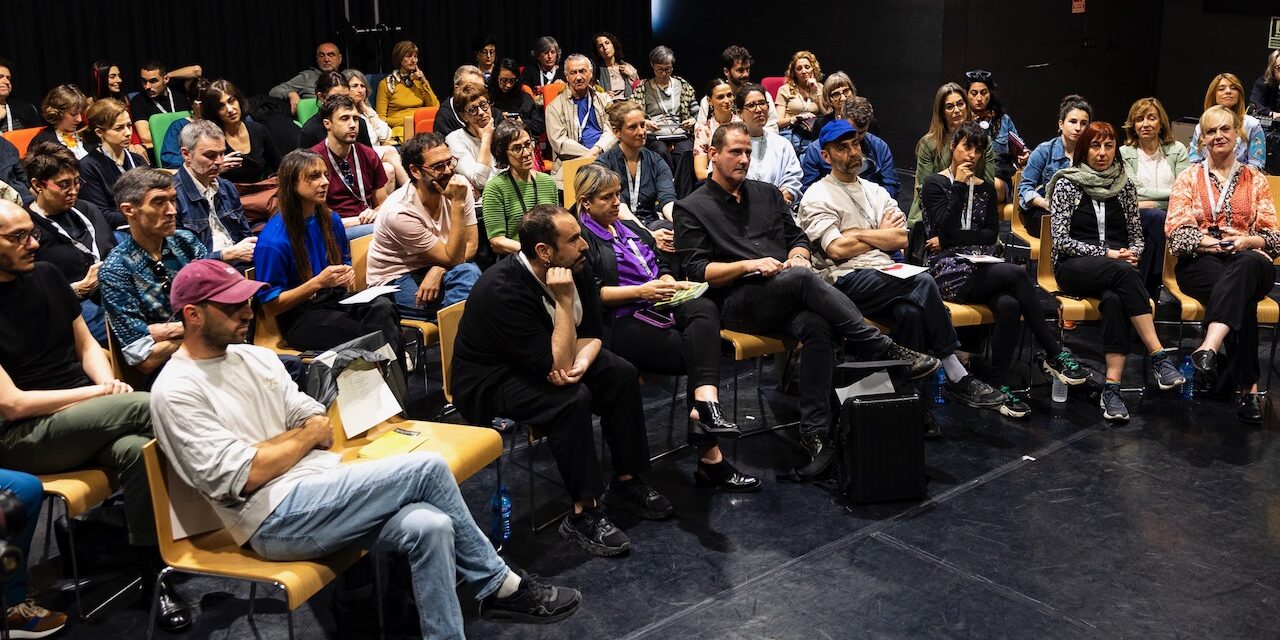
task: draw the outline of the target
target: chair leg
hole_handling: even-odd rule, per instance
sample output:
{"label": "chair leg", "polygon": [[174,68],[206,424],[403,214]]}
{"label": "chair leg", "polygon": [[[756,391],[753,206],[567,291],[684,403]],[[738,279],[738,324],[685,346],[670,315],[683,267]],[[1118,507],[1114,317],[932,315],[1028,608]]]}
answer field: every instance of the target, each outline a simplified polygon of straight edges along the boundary
{"label": "chair leg", "polygon": [[250,583],[249,604],[248,619],[252,620],[255,612],[256,598],[256,591],[257,583],[252,581]]}
{"label": "chair leg", "polygon": [[173,567],[165,566],[157,575],[154,586],[150,610],[150,614],[148,620],[147,640],[152,640],[154,634],[156,622],[159,610],[159,602],[161,591],[160,587],[161,583],[169,573],[174,571]]}
{"label": "chair leg", "polygon": [[378,636],[380,640],[384,640],[386,628],[383,598],[384,600],[383,572],[382,557],[378,554],[371,554],[370,557],[374,567],[374,582],[375,596],[377,603]]}
{"label": "chair leg", "polygon": [[[679,390],[679,385],[681,376],[678,375],[674,377],[673,382],[669,420],[669,425],[667,437],[667,444],[669,449],[674,447],[674,434],[676,426],[676,403]],[[687,401],[691,401],[691,398],[687,398]]]}
{"label": "chair leg", "polygon": [[67,503],[64,498],[58,497],[63,506],[63,512],[67,519],[67,528],[69,548],[68,551],[71,561],[73,577],[73,588],[77,613],[82,621],[87,621],[88,617],[83,608],[81,592],[82,588],[78,566],[78,562],[75,547],[74,528],[71,523]]}
{"label": "chair leg", "polygon": [[734,423],[738,424],[739,420],[738,411],[738,392],[739,382],[738,378],[739,370],[739,362],[735,356],[733,368],[733,409]]}
{"label": "chair leg", "polygon": [[46,528],[46,533],[44,541],[44,549],[42,562],[47,562],[49,558],[49,554],[51,546],[51,534],[53,527],[53,495],[47,493],[45,496]]}
{"label": "chair leg", "polygon": [[[295,638],[294,627],[293,612],[291,608],[287,613],[288,631],[290,640],[294,640]],[[287,593],[286,595],[286,601],[287,599]]]}

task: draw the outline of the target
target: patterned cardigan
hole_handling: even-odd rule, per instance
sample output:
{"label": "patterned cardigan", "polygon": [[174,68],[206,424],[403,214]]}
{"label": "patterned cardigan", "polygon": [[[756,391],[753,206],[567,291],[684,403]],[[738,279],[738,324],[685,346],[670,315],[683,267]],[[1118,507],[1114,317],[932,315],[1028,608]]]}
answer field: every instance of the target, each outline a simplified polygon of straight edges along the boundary
{"label": "patterned cardigan", "polygon": [[[1240,170],[1226,188],[1228,192],[1223,209],[1227,222],[1218,224],[1264,238],[1263,250],[1274,260],[1280,254],[1280,233],[1277,229],[1275,205],[1267,178],[1261,171],[1250,165],[1241,165]],[[1170,253],[1179,256],[1193,256],[1204,235],[1212,225],[1210,194],[1205,190],[1204,175],[1208,168],[1202,163],[1193,165],[1177,177],[1171,191],[1165,229]],[[1210,172],[1209,176],[1214,189],[1223,189],[1220,179]]]}
{"label": "patterned cardigan", "polygon": [[[1071,237],[1070,230],[1072,216],[1084,195],[1081,189],[1069,179],[1061,179],[1055,183],[1051,202],[1052,264],[1056,268],[1061,258],[1076,256],[1105,256],[1108,249],[1100,244],[1084,242]],[[1128,249],[1135,254],[1141,254],[1144,244],[1137,203],[1136,187],[1131,181],[1127,181],[1124,187],[1117,196],[1121,209],[1124,214],[1128,239]]]}

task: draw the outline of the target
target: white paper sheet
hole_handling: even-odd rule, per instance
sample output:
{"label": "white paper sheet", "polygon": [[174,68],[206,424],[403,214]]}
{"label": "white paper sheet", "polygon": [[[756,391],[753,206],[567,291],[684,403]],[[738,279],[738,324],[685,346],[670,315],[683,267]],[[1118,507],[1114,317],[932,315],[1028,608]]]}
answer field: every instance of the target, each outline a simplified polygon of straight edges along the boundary
{"label": "white paper sheet", "polygon": [[996,264],[1004,262],[1003,258],[979,254],[960,254],[959,257],[975,264]]}
{"label": "white paper sheet", "polygon": [[349,439],[357,437],[372,428],[400,412],[401,408],[395,396],[383,378],[380,370],[376,367],[357,370],[356,366],[346,368],[337,378],[338,395],[337,399],[340,415],[346,435]]}
{"label": "white paper sheet", "polygon": [[398,287],[390,285],[383,285],[371,287],[356,293],[340,301],[340,304],[360,304],[368,302],[379,296],[394,293],[398,290]]}
{"label": "white paper sheet", "polygon": [[222,528],[223,524],[212,504],[199,492],[185,483],[172,467],[166,466],[167,481],[170,499],[170,517],[174,541],[181,539]]}
{"label": "white paper sheet", "polygon": [[902,263],[897,263],[878,268],[879,271],[901,279],[908,279],[926,271],[926,267]]}
{"label": "white paper sheet", "polygon": [[848,399],[875,394],[893,393],[895,389],[891,379],[887,372],[881,370],[873,373],[848,386],[835,389],[838,400],[841,405]]}

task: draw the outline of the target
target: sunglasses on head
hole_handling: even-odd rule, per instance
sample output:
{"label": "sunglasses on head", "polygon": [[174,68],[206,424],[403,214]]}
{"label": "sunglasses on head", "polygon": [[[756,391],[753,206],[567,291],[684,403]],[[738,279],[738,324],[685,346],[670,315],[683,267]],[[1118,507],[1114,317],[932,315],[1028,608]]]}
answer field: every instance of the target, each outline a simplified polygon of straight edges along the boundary
{"label": "sunglasses on head", "polygon": [[965,73],[964,76],[967,80],[975,82],[981,82],[985,83],[989,81],[992,75],[990,71],[984,70],[972,70]]}

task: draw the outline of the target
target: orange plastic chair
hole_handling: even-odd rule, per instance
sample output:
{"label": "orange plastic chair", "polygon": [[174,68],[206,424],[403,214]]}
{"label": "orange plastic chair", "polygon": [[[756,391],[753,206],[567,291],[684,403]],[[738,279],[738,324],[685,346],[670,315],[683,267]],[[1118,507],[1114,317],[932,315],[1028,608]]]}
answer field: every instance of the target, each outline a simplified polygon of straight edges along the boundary
{"label": "orange plastic chair", "polygon": [[415,134],[419,133],[434,132],[434,123],[439,107],[436,107],[423,107],[416,109],[413,116],[414,130]]}
{"label": "orange plastic chair", "polygon": [[543,105],[544,109],[564,90],[565,86],[563,83],[557,82],[551,84],[545,85],[539,88],[543,95]]}
{"label": "orange plastic chair", "polygon": [[0,134],[17,148],[20,157],[25,157],[32,140],[44,127],[31,127],[33,128],[18,129]]}

